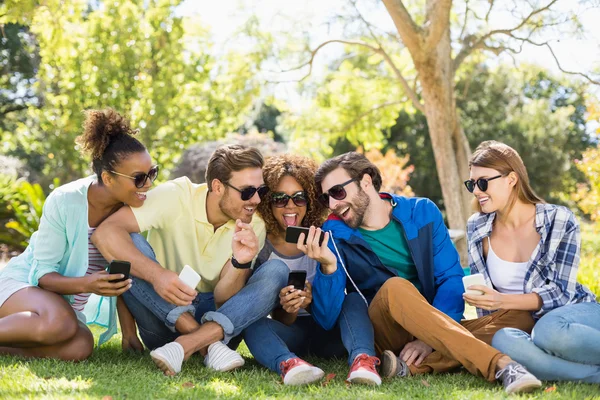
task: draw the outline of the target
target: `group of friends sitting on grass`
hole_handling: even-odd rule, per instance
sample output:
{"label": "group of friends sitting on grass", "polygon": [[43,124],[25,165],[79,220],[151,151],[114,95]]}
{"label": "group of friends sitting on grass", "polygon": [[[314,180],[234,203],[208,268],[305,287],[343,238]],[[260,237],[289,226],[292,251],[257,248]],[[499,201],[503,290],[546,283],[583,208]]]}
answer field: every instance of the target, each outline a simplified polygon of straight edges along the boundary
{"label": "group of friends sitting on grass", "polygon": [[[462,189],[472,193],[477,211],[467,224],[468,255],[471,274],[482,274],[482,284],[463,288],[464,273],[440,211],[431,200],[380,192],[382,180],[379,169],[363,155],[352,151],[328,160],[319,166],[309,158],[286,153],[265,159],[257,149],[234,144],[219,147],[208,161],[205,184],[195,184],[184,176],[152,187],[158,172],[145,146],[137,140],[128,120],[112,109],[88,111],[82,135],[77,140],[83,152],[91,157],[94,175],[57,187],[46,200],[38,232],[33,235],[25,252],[11,260],[0,273],[0,354],[79,361],[91,356],[95,339],[86,324],[101,305],[108,310],[107,330],[99,336],[100,345],[117,332],[116,317],[120,321],[123,349],[150,350],[150,358],[167,375],[176,375],[190,356],[200,352],[207,368],[226,372],[244,366],[244,359],[235,351],[242,338],[257,361],[279,375],[287,386],[319,382],[325,373],[301,358],[308,356],[347,358],[350,383],[380,385],[382,377],[391,379],[463,369],[488,381],[500,381],[508,393],[529,391],[541,387],[541,380],[569,380],[600,384],[600,307],[594,294],[576,280],[580,254],[580,226],[569,208],[546,203],[532,191],[524,164],[515,149],[495,141],[482,142],[470,158],[470,178]],[[130,276],[108,273],[105,268],[112,259],[130,262]],[[188,264],[201,278],[196,288],[186,284],[178,274]],[[292,243],[286,241],[286,229],[295,226],[310,228]],[[307,282],[299,287],[289,284],[290,271],[305,271]],[[477,308],[478,319],[463,320],[465,302]],[[102,301],[91,302],[90,294],[97,294]]]}

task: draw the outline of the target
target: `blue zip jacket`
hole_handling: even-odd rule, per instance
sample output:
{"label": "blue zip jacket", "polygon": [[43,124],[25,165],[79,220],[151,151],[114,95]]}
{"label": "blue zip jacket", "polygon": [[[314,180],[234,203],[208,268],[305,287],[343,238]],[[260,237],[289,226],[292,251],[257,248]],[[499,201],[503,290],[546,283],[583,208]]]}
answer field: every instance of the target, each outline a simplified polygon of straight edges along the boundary
{"label": "blue zip jacket", "polygon": [[[424,198],[410,198],[381,192],[380,197],[390,200],[393,207],[392,218],[400,223],[404,230],[422,288],[422,294],[433,306],[458,322],[462,319],[464,307],[462,278],[464,274],[457,251],[451,241],[441,213],[437,207],[431,200]],[[346,292],[350,293],[359,290],[369,304],[387,279],[397,276],[396,271],[383,265],[381,261],[364,239],[358,229],[352,229],[333,213],[323,225],[323,230],[330,231],[332,237],[328,245],[337,258],[337,269],[333,274],[325,275],[318,264],[313,284],[312,316],[326,330],[333,329],[338,319]],[[343,264],[354,283],[348,281]]]}

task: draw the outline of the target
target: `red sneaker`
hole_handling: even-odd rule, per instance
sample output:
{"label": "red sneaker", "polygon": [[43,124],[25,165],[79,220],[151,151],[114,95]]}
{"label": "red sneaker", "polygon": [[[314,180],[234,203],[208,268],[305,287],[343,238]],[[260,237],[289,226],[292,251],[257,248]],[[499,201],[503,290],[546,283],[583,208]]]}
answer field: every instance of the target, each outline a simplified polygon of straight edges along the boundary
{"label": "red sneaker", "polygon": [[300,385],[312,383],[319,380],[323,377],[324,373],[322,370],[308,363],[301,359],[296,357],[287,360],[280,363],[281,376],[285,385]]}
{"label": "red sneaker", "polygon": [[357,355],[351,367],[347,380],[349,382],[370,385],[381,385],[381,379],[375,367],[380,364],[380,360],[376,357],[363,354]]}

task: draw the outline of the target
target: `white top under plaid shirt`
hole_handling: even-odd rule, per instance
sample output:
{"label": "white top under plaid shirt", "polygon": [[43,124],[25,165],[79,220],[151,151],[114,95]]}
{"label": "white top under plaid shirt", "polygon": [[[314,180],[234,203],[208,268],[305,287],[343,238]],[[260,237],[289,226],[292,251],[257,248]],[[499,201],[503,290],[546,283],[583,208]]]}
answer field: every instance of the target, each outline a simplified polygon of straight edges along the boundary
{"label": "white top under plaid shirt", "polygon": [[[540,310],[533,312],[533,318],[538,319],[546,313],[558,307],[573,303],[588,302],[596,302],[595,297],[590,290],[576,281],[580,258],[580,227],[573,214],[568,208],[551,204],[542,203],[536,205],[535,227],[541,238],[533,253],[534,257],[530,259],[523,287],[523,293],[537,293],[543,302]],[[486,284],[492,288],[492,283],[486,265],[486,261],[483,255],[483,240],[491,234],[496,213],[477,213],[470,217],[467,226],[468,248],[468,256],[471,273],[479,273],[483,274]],[[477,308],[478,317],[494,312]]]}

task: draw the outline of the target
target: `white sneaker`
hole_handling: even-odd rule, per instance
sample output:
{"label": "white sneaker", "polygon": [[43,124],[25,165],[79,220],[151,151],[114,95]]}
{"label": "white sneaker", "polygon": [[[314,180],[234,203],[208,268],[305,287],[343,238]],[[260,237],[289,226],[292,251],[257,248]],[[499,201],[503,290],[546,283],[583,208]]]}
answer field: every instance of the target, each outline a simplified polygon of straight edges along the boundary
{"label": "white sneaker", "polygon": [[319,368],[312,365],[297,357],[281,362],[280,367],[282,373],[281,375],[283,379],[284,385],[298,385],[309,384],[319,380],[324,376],[324,372]]}
{"label": "white sneaker", "polygon": [[208,348],[208,352],[204,359],[205,366],[220,372],[229,371],[243,366],[245,362],[241,355],[223,343],[219,341],[211,344]]}
{"label": "white sneaker", "polygon": [[175,342],[171,342],[150,352],[150,355],[155,364],[163,371],[165,375],[173,376],[180,372],[184,357],[184,350],[180,343]]}

